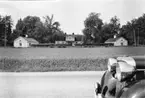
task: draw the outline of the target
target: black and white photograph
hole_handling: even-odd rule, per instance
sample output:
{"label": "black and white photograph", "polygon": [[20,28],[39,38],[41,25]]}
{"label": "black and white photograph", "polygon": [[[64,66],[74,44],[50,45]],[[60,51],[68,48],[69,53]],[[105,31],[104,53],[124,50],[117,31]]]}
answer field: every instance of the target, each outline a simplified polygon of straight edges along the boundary
{"label": "black and white photograph", "polygon": [[145,0],[0,0],[0,98],[145,98]]}

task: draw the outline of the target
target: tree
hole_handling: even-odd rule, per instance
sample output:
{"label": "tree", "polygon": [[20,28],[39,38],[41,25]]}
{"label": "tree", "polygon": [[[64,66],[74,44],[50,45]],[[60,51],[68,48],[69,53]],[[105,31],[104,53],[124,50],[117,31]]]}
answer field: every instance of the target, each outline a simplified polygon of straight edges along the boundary
{"label": "tree", "polygon": [[17,38],[19,36],[23,36],[28,35],[28,37],[34,38],[40,42],[41,42],[41,38],[44,32],[45,32],[44,29],[43,24],[40,19],[39,17],[35,16],[28,16],[26,17],[22,20],[21,18],[19,19],[16,25],[16,29],[14,31],[13,36],[14,38],[13,39]]}
{"label": "tree", "polygon": [[20,18],[17,23],[16,25],[16,29],[14,29],[18,31],[15,31],[19,33],[18,34],[17,36],[23,35],[24,24],[21,18]]}
{"label": "tree", "polygon": [[5,33],[5,24],[4,23],[0,23],[0,44],[1,46],[4,45]]}
{"label": "tree", "polygon": [[102,27],[102,42],[104,43],[107,39],[112,38],[115,36],[113,35],[118,35],[118,34],[120,30],[120,23],[119,18],[116,17],[118,16],[115,16],[111,18],[109,23],[105,23]]}
{"label": "tree", "polygon": [[89,15],[84,22],[85,29],[84,27],[83,32],[83,33],[85,36],[86,42],[91,43],[100,43],[101,39],[101,31],[103,23],[101,18],[100,20],[100,16],[99,18],[100,14],[98,13],[90,13]]}
{"label": "tree", "polygon": [[120,23],[119,18],[116,17],[118,16],[113,16],[115,17],[112,17],[110,21],[111,31],[115,36],[116,33],[117,35],[120,29]]}
{"label": "tree", "polygon": [[145,43],[145,14],[143,14],[143,15],[135,19],[133,19],[125,25],[122,26],[121,30],[119,35],[125,37],[128,41],[130,45],[134,45],[132,44],[137,45],[144,45]]}
{"label": "tree", "polygon": [[13,23],[12,20],[11,16],[6,16],[8,15],[4,16],[0,16],[0,26],[1,24],[0,31],[0,45],[2,45],[6,46],[8,43],[8,45],[12,44],[11,38],[12,30],[11,31]]}
{"label": "tree", "polygon": [[51,17],[49,16],[45,16],[44,18],[45,20],[44,25],[46,29],[46,35],[48,36],[44,36],[45,41],[48,42],[52,42],[53,43],[57,40],[62,40],[60,39],[64,40],[64,36],[66,36],[64,34],[59,27],[60,25],[61,24],[57,21],[54,21],[53,18],[55,16],[51,15]]}
{"label": "tree", "polygon": [[122,37],[124,37],[127,41],[128,39],[128,44],[131,45],[136,43],[135,32],[134,25],[135,27],[134,23],[130,22],[127,22],[127,24],[122,26],[122,28],[121,28],[119,36]]}
{"label": "tree", "polygon": [[38,33],[40,32],[35,33],[37,32],[35,31],[37,27],[36,26],[37,23],[41,23],[40,18],[36,16],[28,16],[24,18],[23,21],[24,24],[23,29],[23,34],[26,35],[26,34],[30,37],[37,39],[37,33]]}
{"label": "tree", "polygon": [[134,19],[134,32],[136,36],[135,39],[136,37],[136,43],[137,45],[141,44],[141,45],[145,44],[145,39],[144,41],[145,37],[145,14],[143,14],[143,15],[136,19]]}
{"label": "tree", "polygon": [[50,43],[54,42],[53,43],[57,40],[64,39],[64,34],[60,28],[59,29],[60,23],[57,21],[54,22],[53,18],[53,14],[51,17],[47,16],[43,17],[44,18],[44,22],[41,21],[39,17],[35,16],[28,16],[23,19],[19,19],[16,25],[16,29],[12,32],[14,32],[13,34],[13,38],[17,38],[18,36],[22,36],[29,35],[27,36],[33,38],[37,40],[41,43]]}

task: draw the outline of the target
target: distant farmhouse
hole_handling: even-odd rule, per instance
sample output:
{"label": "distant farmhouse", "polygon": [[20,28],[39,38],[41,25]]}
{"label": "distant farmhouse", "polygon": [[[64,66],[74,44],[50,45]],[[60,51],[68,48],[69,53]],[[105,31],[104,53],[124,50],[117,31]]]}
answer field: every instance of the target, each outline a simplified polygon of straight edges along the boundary
{"label": "distant farmhouse", "polygon": [[75,44],[75,37],[74,33],[71,35],[66,35],[65,40],[67,43],[72,45],[73,47]]}
{"label": "distant farmhouse", "polygon": [[55,41],[55,44],[68,44],[72,46],[75,46],[77,44],[82,44],[84,42],[82,41],[83,35],[76,35],[73,33],[68,35],[66,33],[65,37],[65,41]]}
{"label": "distant farmhouse", "polygon": [[105,44],[111,44],[115,46],[127,46],[128,44],[128,42],[125,38],[121,37],[118,38],[114,37],[116,38],[111,38],[106,41],[105,40]]}
{"label": "distant farmhouse", "polygon": [[19,37],[14,40],[14,45],[13,43],[14,47],[32,47],[30,46],[39,44],[39,42],[32,38],[22,37],[21,36]]}
{"label": "distant farmhouse", "polygon": [[74,42],[75,40],[75,36],[73,32],[72,36],[70,33],[70,35],[66,35],[65,41],[66,40],[68,42]]}
{"label": "distant farmhouse", "polygon": [[55,44],[73,44],[71,43],[75,42],[75,35],[74,34],[70,35],[65,34],[65,41],[55,41]]}

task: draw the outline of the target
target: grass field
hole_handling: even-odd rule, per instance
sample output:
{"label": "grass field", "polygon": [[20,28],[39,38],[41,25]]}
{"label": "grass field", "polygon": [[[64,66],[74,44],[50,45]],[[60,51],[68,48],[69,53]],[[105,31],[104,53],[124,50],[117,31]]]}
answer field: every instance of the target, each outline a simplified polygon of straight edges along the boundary
{"label": "grass field", "polygon": [[75,58],[73,59],[88,58],[95,58],[95,59],[99,57],[99,58],[106,57],[118,56],[127,55],[131,56],[134,55],[145,55],[145,47],[107,47],[109,48],[103,47],[99,47],[97,48],[0,48],[0,57],[2,58],[7,57],[5,58],[9,58],[24,59],[22,58],[29,59],[61,59],[70,59]]}
{"label": "grass field", "polygon": [[98,47],[96,48],[0,48],[0,71],[14,72],[38,72],[57,71],[89,71],[104,70],[108,67],[106,65],[107,63],[107,59],[108,57],[112,57],[128,55],[130,56],[145,55],[145,47],[107,47],[109,48],[103,47]]}

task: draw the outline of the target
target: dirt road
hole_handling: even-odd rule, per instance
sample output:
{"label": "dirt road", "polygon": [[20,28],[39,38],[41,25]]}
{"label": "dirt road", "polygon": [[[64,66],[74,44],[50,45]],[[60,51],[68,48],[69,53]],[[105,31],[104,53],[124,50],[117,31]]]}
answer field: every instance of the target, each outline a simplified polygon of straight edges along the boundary
{"label": "dirt road", "polygon": [[90,71],[92,72],[56,72],[38,73],[0,73],[0,98],[93,98],[94,96],[94,84],[96,81],[100,81],[100,78],[103,73],[104,72],[96,72]]}

